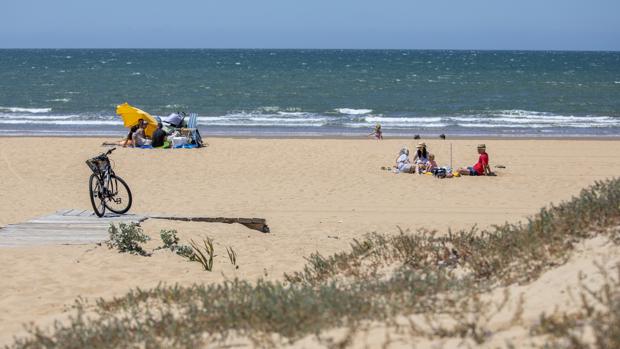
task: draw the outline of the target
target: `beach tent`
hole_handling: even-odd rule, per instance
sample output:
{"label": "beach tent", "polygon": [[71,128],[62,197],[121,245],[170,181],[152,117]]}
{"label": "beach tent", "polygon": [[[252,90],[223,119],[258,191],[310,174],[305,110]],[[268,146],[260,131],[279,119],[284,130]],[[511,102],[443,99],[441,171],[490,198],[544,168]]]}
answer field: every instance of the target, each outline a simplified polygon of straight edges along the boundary
{"label": "beach tent", "polygon": [[123,119],[125,128],[130,128],[138,124],[138,120],[142,119],[147,122],[147,126],[145,130],[145,135],[151,137],[153,133],[157,128],[158,121],[152,116],[146,112],[140,109],[136,108],[126,103],[117,106],[116,113]]}

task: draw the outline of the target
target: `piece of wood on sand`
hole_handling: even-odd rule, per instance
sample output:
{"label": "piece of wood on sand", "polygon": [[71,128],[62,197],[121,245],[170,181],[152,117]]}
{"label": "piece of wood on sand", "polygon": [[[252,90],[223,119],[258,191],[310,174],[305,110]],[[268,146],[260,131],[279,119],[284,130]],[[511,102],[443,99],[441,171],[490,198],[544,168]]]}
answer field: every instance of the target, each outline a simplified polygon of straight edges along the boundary
{"label": "piece of wood on sand", "polygon": [[265,219],[259,218],[239,218],[217,217],[194,217],[172,216],[150,215],[149,218],[155,219],[172,220],[176,221],[195,222],[220,223],[231,224],[236,223],[241,224],[245,226],[250,229],[256,230],[265,233],[269,233],[270,231]]}

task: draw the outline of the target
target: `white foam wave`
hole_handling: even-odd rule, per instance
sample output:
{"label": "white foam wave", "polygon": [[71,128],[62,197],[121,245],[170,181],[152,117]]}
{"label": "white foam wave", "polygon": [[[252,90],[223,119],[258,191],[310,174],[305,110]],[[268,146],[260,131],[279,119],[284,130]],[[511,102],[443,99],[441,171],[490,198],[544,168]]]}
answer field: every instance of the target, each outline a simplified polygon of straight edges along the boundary
{"label": "white foam wave", "polygon": [[230,114],[223,116],[202,116],[198,117],[199,124],[203,125],[224,126],[267,126],[290,127],[317,127],[324,126],[330,119],[327,117],[322,117],[312,114],[305,113],[292,115],[289,113],[283,115],[283,113],[273,114],[236,113],[238,114]]}
{"label": "white foam wave", "polygon": [[187,107],[183,105],[179,104],[169,104],[165,105],[166,108],[181,109],[186,109]]}
{"label": "white foam wave", "polygon": [[47,113],[52,111],[52,108],[33,108],[13,107],[4,107],[0,106],[0,111],[18,112],[27,113]]}
{"label": "white foam wave", "polygon": [[[438,122],[434,123],[424,123],[413,125],[410,123],[394,123],[384,126],[384,128],[395,129],[409,129],[416,128],[414,129],[423,128],[421,129],[428,128],[442,128],[450,126],[446,123]],[[344,126],[348,128],[364,128],[371,129],[375,124],[363,123],[364,124],[356,123],[345,123]]]}
{"label": "white foam wave", "polygon": [[334,110],[341,114],[352,115],[359,115],[368,114],[372,112],[374,110],[370,109],[361,109],[343,108],[337,108]]}
{"label": "white foam wave", "polygon": [[373,123],[377,122],[388,125],[396,123],[410,124],[429,123],[434,123],[439,122],[443,119],[440,117],[382,117],[376,116],[378,117],[367,117],[364,119],[368,122]]}
{"label": "white foam wave", "polygon": [[278,115],[284,116],[299,117],[310,115],[312,115],[311,114],[304,112],[278,112]]}
{"label": "white foam wave", "polygon": [[460,123],[455,126],[467,128],[538,128],[549,127],[548,125],[540,124],[530,124],[526,125],[522,124],[502,124],[480,123]]}
{"label": "white foam wave", "polygon": [[456,116],[446,117],[446,120],[453,122],[462,127],[483,127],[490,128],[494,127],[498,128],[507,127],[520,127],[524,128],[529,127],[535,128],[544,127],[566,127],[573,128],[577,127],[581,128],[594,127],[620,127],[620,118],[616,118],[608,116],[602,116],[588,115],[584,116],[564,115],[559,115],[550,113],[522,110],[503,110],[484,115],[462,116]]}
{"label": "white foam wave", "polygon": [[12,114],[6,114],[0,113],[0,120],[4,119],[19,120],[43,120],[41,121],[50,120],[59,120],[78,119],[82,116],[78,115],[34,115]]}
{"label": "white foam wave", "polygon": [[63,102],[65,103],[70,101],[72,99],[68,98],[59,98],[55,99],[48,100],[46,101],[53,102]]}
{"label": "white foam wave", "polygon": [[11,124],[15,125],[22,124],[27,124],[50,125],[65,125],[69,126],[76,125],[123,125],[122,121],[104,120],[47,120],[45,121],[40,119],[36,120],[20,120],[10,119],[8,120],[0,119],[0,124]]}

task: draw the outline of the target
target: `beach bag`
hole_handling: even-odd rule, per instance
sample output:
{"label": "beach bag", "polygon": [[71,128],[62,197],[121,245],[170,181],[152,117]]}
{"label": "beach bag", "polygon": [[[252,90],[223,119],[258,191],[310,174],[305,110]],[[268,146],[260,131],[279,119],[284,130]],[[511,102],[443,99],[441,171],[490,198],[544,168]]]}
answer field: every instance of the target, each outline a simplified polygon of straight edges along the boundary
{"label": "beach bag", "polygon": [[184,145],[188,143],[188,139],[185,137],[171,137],[170,139],[172,148],[180,148]]}
{"label": "beach bag", "polygon": [[446,168],[437,168],[432,170],[432,174],[436,177],[441,179],[446,178],[447,174],[447,172]]}

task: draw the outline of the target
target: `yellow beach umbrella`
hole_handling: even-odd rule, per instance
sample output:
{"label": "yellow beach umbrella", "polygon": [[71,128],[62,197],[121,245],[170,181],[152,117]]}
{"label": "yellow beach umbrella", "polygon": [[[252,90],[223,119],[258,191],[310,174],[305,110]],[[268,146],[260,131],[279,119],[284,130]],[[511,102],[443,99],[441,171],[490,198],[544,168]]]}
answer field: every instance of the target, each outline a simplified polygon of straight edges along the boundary
{"label": "yellow beach umbrella", "polygon": [[117,106],[116,113],[123,119],[125,128],[130,128],[138,124],[138,120],[142,119],[148,124],[145,130],[145,134],[151,138],[153,132],[157,129],[157,120],[152,116],[146,112],[140,109],[136,108],[126,103]]}

